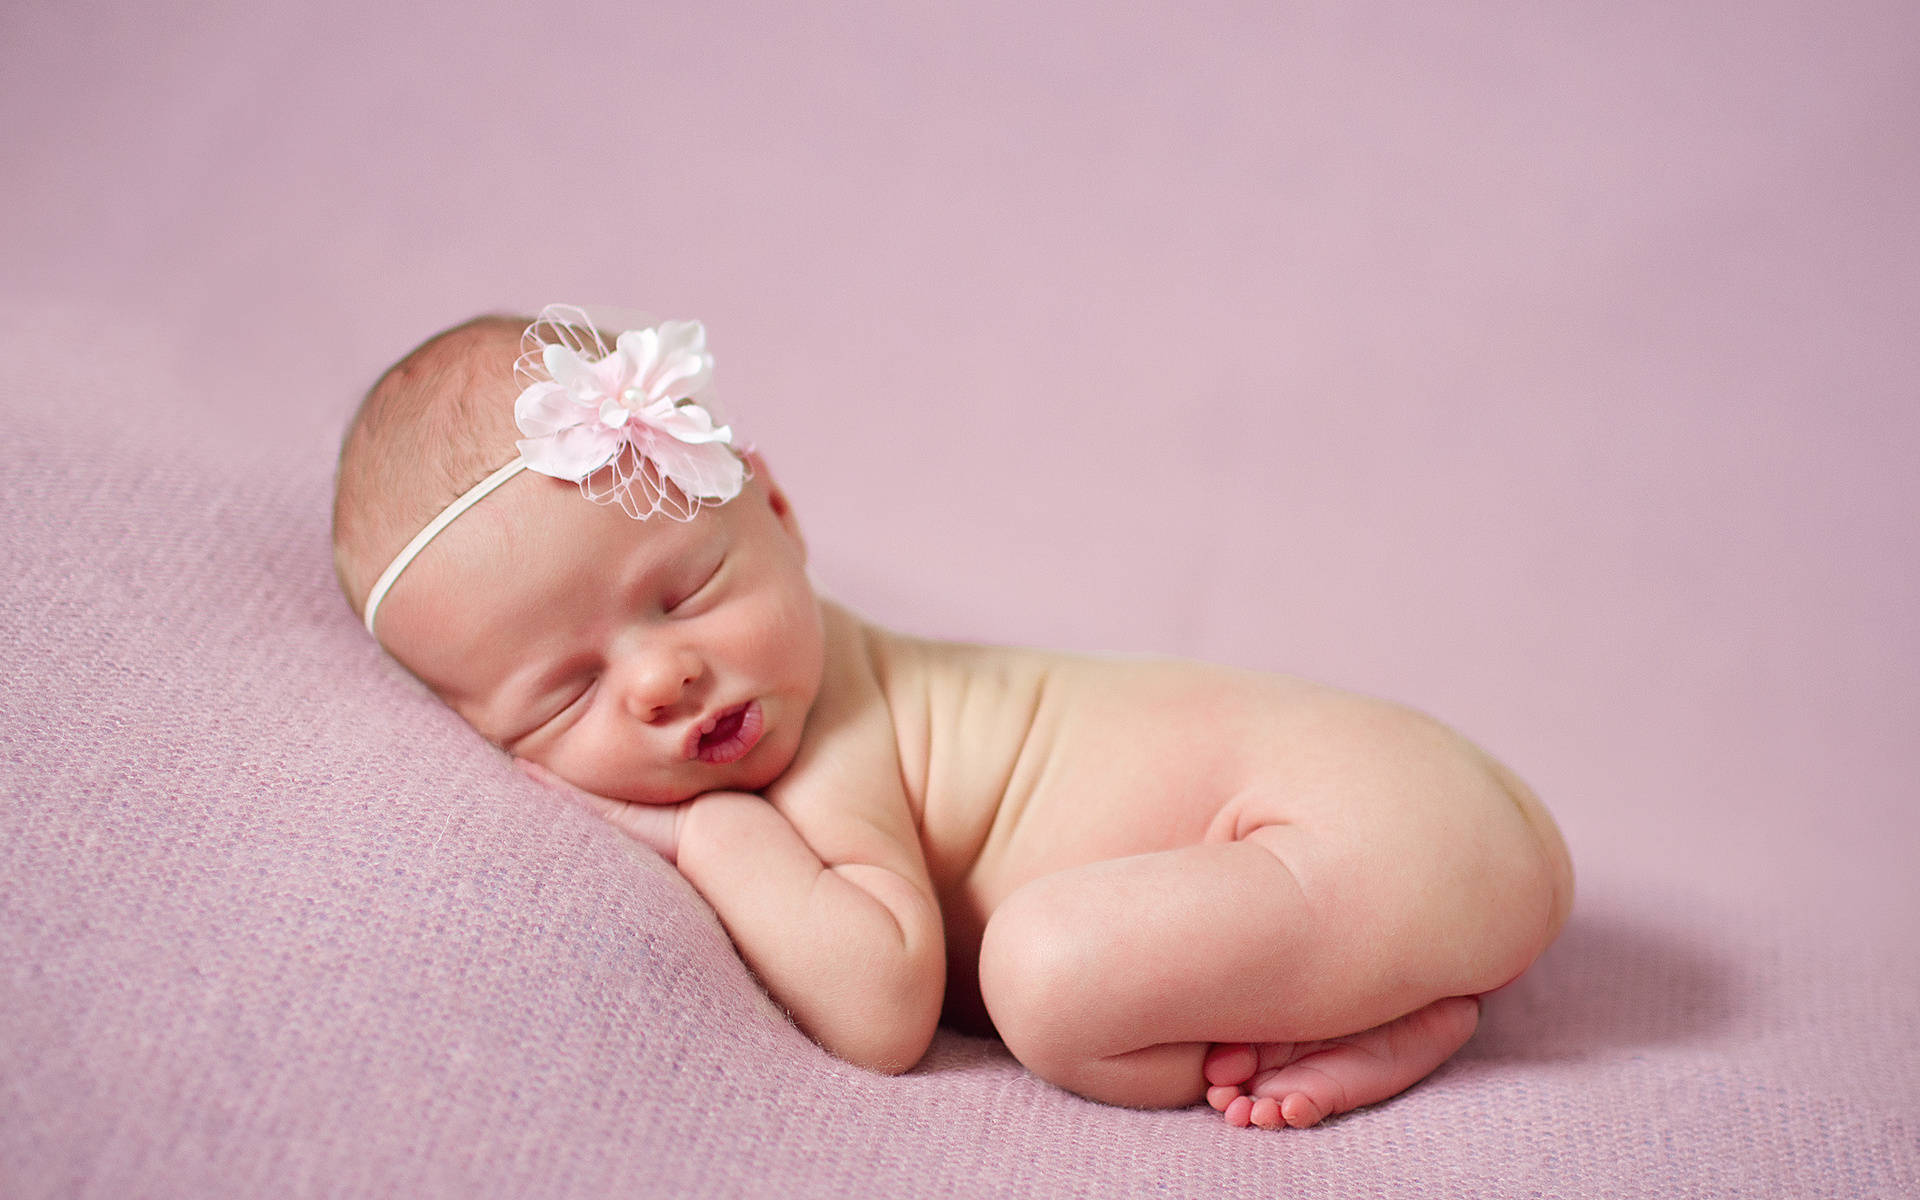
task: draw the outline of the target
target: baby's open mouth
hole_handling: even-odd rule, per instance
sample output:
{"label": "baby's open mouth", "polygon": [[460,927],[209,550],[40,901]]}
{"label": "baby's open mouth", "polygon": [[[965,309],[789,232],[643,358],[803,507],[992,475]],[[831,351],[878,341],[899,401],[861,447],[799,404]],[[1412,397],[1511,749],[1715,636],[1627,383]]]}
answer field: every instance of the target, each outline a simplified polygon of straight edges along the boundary
{"label": "baby's open mouth", "polygon": [[708,718],[698,726],[691,737],[688,757],[709,763],[724,764],[737,760],[752,750],[763,732],[764,719],[757,701],[748,701],[728,708]]}

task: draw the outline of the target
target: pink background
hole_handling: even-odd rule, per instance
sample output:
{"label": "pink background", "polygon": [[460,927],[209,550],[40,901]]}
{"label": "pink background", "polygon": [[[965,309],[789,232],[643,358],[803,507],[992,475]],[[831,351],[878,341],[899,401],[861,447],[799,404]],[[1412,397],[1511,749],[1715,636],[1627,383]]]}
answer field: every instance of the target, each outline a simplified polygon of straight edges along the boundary
{"label": "pink background", "polygon": [[[0,316],[17,441],[8,465],[10,575],[46,582],[15,592],[4,622],[12,938],[0,1005],[69,1012],[78,994],[34,968],[62,800],[100,738],[65,724],[47,681],[91,697],[112,687],[61,621],[111,615],[147,647],[129,678],[168,688],[170,587],[212,588],[182,622],[222,621],[217,588],[194,560],[154,568],[150,592],[105,569],[72,594],[77,563],[149,561],[123,536],[76,523],[160,498],[169,528],[219,528],[249,511],[299,631],[263,625],[263,703],[284,702],[273,639],[327,664],[311,709],[405,707],[399,733],[358,726],[327,762],[359,764],[445,733],[326,592],[325,481],[355,395],[395,356],[435,329],[485,309],[598,302],[707,321],[723,398],[796,498],[824,587],[884,623],[928,633],[1101,650],[1170,652],[1305,675],[1408,702],[1441,716],[1510,762],[1554,809],[1581,875],[1567,939],[1510,995],[1463,1057],[1479,1121],[1504,1106],[1563,1136],[1579,1166],[1503,1163],[1498,1136],[1463,1176],[1493,1190],[1711,1191],[1729,1161],[1756,1192],[1893,1194],[1915,1184],[1920,1103],[1920,8],[1908,4],[12,5],[0,14]],[[153,1100],[135,1082],[89,1093],[79,1025],[25,1022],[8,1039],[8,1104],[51,1113],[29,1136],[11,1115],[4,1166],[26,1192],[87,1191],[91,1162],[185,1189],[204,1158],[137,1119],[102,1133],[74,1113]],[[434,743],[492,805],[532,803],[481,745]],[[209,786],[207,762],[152,770],[143,821]],[[274,503],[208,512],[199,470],[257,482]],[[878,1138],[898,1094],[867,1084],[848,1127]],[[1630,1136],[1698,1122],[1664,1158],[1619,1159]],[[220,1152],[288,1184],[243,1123]],[[1075,1152],[1101,1158],[1115,1188],[1155,1176],[1100,1155],[1095,1118]],[[1727,1071],[1739,1104],[1702,1103],[1685,1081]],[[1010,1066],[961,1039],[940,1053],[990,1064],[989,1104]],[[1122,1114],[1129,1139],[1203,1116]],[[1815,1110],[1832,1127],[1785,1151],[1779,1137]],[[543,1190],[605,1174],[488,1175]],[[1321,1187],[1380,1182],[1331,1158]],[[292,1190],[327,1190],[325,1164],[301,1168]]]}

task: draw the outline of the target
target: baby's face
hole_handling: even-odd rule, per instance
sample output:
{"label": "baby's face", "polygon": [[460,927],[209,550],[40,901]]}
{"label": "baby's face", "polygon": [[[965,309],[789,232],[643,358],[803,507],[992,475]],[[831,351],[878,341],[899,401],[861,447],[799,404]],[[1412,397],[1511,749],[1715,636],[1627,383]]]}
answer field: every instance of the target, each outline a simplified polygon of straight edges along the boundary
{"label": "baby's face", "polygon": [[822,677],[825,644],[819,604],[804,570],[805,552],[792,511],[762,470],[736,498],[682,523],[660,515],[641,522],[582,497],[576,487],[526,471],[454,522],[413,562],[380,611],[380,629],[386,646],[488,739],[592,792],[629,801],[667,805],[713,790],[761,790],[793,762]]}

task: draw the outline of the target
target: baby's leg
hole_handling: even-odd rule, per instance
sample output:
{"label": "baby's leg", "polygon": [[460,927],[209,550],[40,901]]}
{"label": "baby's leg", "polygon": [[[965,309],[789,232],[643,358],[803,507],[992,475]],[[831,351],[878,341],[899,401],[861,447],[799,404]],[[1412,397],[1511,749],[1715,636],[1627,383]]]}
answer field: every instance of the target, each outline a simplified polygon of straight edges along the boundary
{"label": "baby's leg", "polygon": [[[1371,850],[1315,840],[1296,827],[1265,826],[1238,840],[1086,864],[1034,880],[1001,903],[987,926],[979,958],[984,1002],[1009,1047],[1035,1074],[1093,1099],[1142,1108],[1195,1104],[1208,1094],[1207,1055],[1219,1043],[1256,1046],[1239,1079],[1216,1063],[1214,1086],[1239,1086],[1255,1079],[1261,1053],[1276,1061],[1295,1044],[1347,1039],[1328,1059],[1294,1064],[1346,1089],[1344,1099],[1359,1104],[1394,1094],[1438,1065],[1472,1032],[1446,1022],[1429,1029],[1426,1018],[1384,1031],[1380,1028],[1446,997],[1488,990],[1516,974],[1539,948],[1486,948],[1463,936],[1482,916],[1453,910],[1454,897],[1404,855],[1384,869]],[[1293,1110],[1341,1100],[1329,1087],[1303,1088],[1283,1072],[1256,1082],[1246,1112],[1263,1099],[1287,1101],[1254,1089],[1292,1086],[1306,1097]],[[1361,1076],[1358,1056],[1384,1050],[1399,1052],[1392,1069]]]}

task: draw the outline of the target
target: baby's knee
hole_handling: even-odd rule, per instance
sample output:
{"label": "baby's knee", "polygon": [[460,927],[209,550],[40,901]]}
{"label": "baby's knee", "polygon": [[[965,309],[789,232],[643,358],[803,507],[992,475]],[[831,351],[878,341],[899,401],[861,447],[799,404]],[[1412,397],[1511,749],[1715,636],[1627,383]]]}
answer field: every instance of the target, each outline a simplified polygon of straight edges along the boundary
{"label": "baby's knee", "polygon": [[1102,932],[1041,888],[1030,885],[997,908],[983,936],[979,966],[982,997],[998,1033],[1014,1056],[1033,1074],[1054,1085],[1104,1103],[1147,1108],[1180,1107],[1200,1102],[1206,1086],[1201,1066],[1205,1043],[1136,1046],[1127,1036],[1129,995],[1137,989],[1143,971],[1139,963],[1124,971],[1117,968],[1111,931]]}
{"label": "baby's knee", "polygon": [[1042,879],[1019,889],[994,911],[983,934],[978,965],[981,996],[996,1029],[1012,1053],[1032,1071],[1051,1082],[1071,1087],[1064,1075],[1095,1050],[1106,1017],[1100,1009],[1114,987],[1099,936]]}

